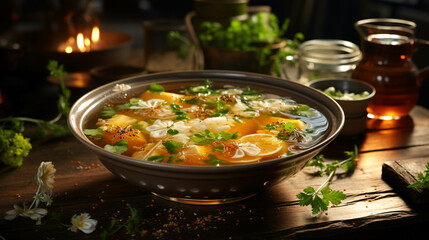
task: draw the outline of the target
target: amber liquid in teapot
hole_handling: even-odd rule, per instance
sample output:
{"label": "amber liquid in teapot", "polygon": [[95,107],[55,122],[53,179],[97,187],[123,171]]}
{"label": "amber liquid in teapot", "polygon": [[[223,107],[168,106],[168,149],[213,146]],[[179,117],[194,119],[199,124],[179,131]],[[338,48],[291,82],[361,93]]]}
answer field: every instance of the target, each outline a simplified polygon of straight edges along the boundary
{"label": "amber liquid in teapot", "polygon": [[417,78],[417,69],[411,59],[414,48],[414,41],[405,36],[394,34],[378,33],[369,35],[362,42],[363,58],[352,74],[352,78],[365,81],[374,86],[376,90],[376,94],[368,108],[369,117],[384,119],[397,119],[408,115],[409,111],[416,105],[418,99],[419,89]]}

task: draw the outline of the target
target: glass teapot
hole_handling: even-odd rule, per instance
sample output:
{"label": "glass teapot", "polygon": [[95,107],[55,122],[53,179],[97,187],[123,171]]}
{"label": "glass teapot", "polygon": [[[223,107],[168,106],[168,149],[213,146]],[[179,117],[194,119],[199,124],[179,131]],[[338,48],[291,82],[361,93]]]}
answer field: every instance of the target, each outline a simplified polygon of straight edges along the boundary
{"label": "glass teapot", "polygon": [[429,47],[429,42],[413,38],[416,25],[414,22],[399,19],[383,18],[369,19],[361,20],[355,23],[355,27],[361,38],[362,59],[358,64],[352,74],[352,78],[362,80],[374,86],[376,90],[376,94],[368,108],[368,117],[380,119],[398,119],[408,115],[409,111],[416,105],[419,93],[419,87],[424,79],[429,73],[429,67],[419,72],[412,60],[412,54],[420,47]]}

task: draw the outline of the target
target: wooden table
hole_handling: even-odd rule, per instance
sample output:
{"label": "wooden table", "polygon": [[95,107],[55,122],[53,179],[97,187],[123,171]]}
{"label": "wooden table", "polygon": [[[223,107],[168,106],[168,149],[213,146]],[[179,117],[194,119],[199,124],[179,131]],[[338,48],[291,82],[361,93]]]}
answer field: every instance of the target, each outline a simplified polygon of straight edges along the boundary
{"label": "wooden table", "polygon": [[312,216],[310,207],[299,206],[296,195],[307,186],[318,187],[326,178],[311,175],[311,170],[306,168],[294,176],[249,199],[237,203],[214,206],[201,206],[180,204],[159,198],[138,187],[128,184],[111,173],[102,165],[94,155],[72,136],[60,139],[46,139],[33,142],[33,149],[21,168],[0,172],[0,213],[4,214],[8,210],[12,209],[14,203],[30,203],[37,188],[35,177],[40,161],[52,161],[57,170],[55,181],[53,205],[47,208],[50,214],[62,212],[65,223],[69,224],[71,216],[85,211],[99,221],[96,231],[88,235],[81,232],[72,232],[57,222],[50,219],[50,215],[44,217],[42,225],[36,225],[33,220],[21,218],[10,221],[0,219],[0,239],[99,239],[99,234],[108,227],[112,219],[126,221],[130,215],[128,204],[141,212],[139,224],[140,233],[131,234],[122,229],[112,239],[294,239],[336,239],[343,237],[350,239],[412,239],[426,232],[429,225],[429,209],[409,203],[381,178],[383,162],[429,156],[429,110],[417,106],[412,111],[405,125],[391,129],[369,131],[363,136],[349,138],[339,137],[324,150],[325,158],[332,160],[341,160],[345,158],[343,151],[353,149],[353,145],[357,144],[360,152],[357,169],[349,176],[338,176],[331,185],[332,189],[344,191],[347,197],[342,203],[317,216]]}

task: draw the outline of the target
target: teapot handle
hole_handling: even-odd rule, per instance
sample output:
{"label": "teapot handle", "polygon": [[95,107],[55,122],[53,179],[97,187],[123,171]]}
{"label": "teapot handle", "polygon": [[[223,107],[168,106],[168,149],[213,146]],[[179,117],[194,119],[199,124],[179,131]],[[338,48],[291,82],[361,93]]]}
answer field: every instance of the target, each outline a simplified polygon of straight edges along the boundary
{"label": "teapot handle", "polygon": [[[429,66],[426,67],[418,71],[417,78],[418,84],[421,85],[424,81],[428,79],[429,75]],[[416,48],[429,48],[429,41],[421,39],[415,39],[415,44]]]}

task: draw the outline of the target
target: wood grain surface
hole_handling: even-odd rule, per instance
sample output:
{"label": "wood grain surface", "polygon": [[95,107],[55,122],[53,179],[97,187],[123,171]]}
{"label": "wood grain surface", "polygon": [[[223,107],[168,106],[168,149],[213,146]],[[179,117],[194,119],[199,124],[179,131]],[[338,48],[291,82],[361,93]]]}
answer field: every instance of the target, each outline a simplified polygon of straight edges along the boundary
{"label": "wood grain surface", "polygon": [[[429,110],[416,106],[404,124],[392,128],[392,124],[385,124],[378,129],[370,129],[365,135],[354,137],[339,137],[322,152],[328,161],[345,159],[344,151],[351,151],[355,143],[359,149],[358,166],[352,174],[344,175],[338,174],[331,185],[332,189],[344,191],[347,197],[340,205],[331,207],[327,212],[316,216],[311,215],[311,208],[299,206],[296,195],[308,186],[318,187],[326,178],[314,175],[314,168],[305,168],[294,176],[249,199],[237,203],[214,206],[200,206],[175,203],[155,196],[136,186],[130,185],[108,171],[93,154],[72,136],[60,139],[47,139],[33,142],[33,149],[22,167],[14,169],[4,169],[0,174],[0,214],[13,208],[13,203],[30,203],[37,188],[35,177],[40,161],[52,161],[57,169],[54,188],[54,202],[48,209],[50,214],[44,218],[40,226],[30,219],[18,218],[12,221],[0,219],[0,239],[100,239],[99,234],[108,227],[112,219],[124,222],[130,215],[128,204],[141,212],[140,229],[139,233],[129,234],[124,229],[113,235],[112,239],[338,239],[417,239],[428,227],[429,210],[425,207],[415,206],[402,197],[400,192],[382,179],[382,168],[384,163],[409,159],[426,159],[429,155]],[[86,212],[99,221],[96,232],[88,235],[81,232],[71,232],[64,226],[50,218],[51,214],[62,214],[64,223],[69,224],[72,215]]]}

